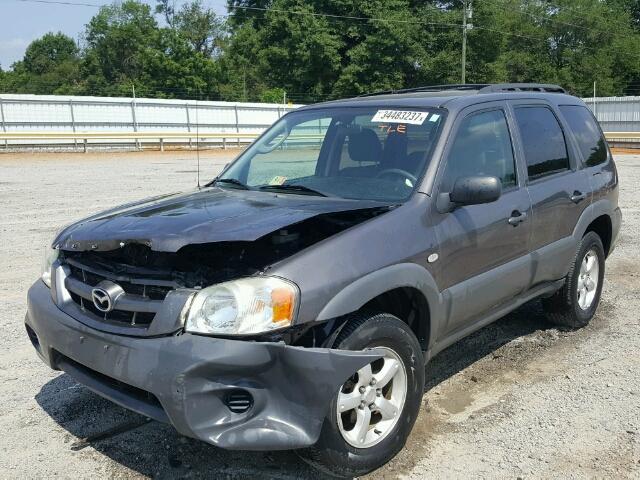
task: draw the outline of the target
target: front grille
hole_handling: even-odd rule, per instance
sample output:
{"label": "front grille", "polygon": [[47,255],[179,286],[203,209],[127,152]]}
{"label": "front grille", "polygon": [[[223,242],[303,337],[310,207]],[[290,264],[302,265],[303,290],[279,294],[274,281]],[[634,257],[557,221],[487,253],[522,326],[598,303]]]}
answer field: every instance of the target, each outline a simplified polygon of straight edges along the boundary
{"label": "front grille", "polygon": [[[114,280],[120,285],[127,294],[139,295],[145,297],[155,300],[164,300],[167,294],[172,288],[165,286],[142,284],[138,284],[120,280]],[[103,280],[107,279],[112,281],[114,277],[107,275],[100,275],[76,265],[68,264],[71,272],[70,276],[90,286],[94,287]]]}
{"label": "front grille", "polygon": [[108,313],[104,313],[98,310],[92,302],[70,291],[71,299],[84,311],[90,313],[99,319],[107,323],[112,323],[124,326],[148,326],[153,320],[155,316],[155,313],[143,312],[135,312],[115,309]]}
{"label": "front grille", "polygon": [[[123,327],[148,327],[154,319],[156,313],[148,311],[148,307],[143,308],[143,304],[150,301],[154,304],[159,304],[174,287],[164,285],[154,285],[151,280],[145,279],[143,283],[139,283],[133,278],[124,279],[120,276],[106,272],[100,272],[88,267],[84,267],[76,261],[65,263],[69,271],[68,278],[74,280],[74,284],[80,287],[74,291],[67,286],[71,298],[83,311],[101,322]],[[89,293],[91,289],[106,280],[112,281],[120,286],[128,298],[134,300],[133,305],[126,308],[115,308],[109,312],[105,313],[99,310],[91,299]],[[140,305],[139,309],[135,308],[136,304]]]}

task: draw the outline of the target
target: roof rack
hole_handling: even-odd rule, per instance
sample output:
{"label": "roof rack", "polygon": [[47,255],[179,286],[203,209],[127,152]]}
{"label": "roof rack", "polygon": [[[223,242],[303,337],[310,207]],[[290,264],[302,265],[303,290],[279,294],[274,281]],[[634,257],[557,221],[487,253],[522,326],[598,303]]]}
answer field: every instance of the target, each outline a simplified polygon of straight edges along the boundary
{"label": "roof rack", "polygon": [[526,83],[505,83],[501,84],[494,84],[488,85],[481,89],[480,89],[478,93],[487,93],[508,92],[513,91],[520,92],[524,91],[535,92],[558,93],[565,94],[566,90],[558,85],[552,84]]}
{"label": "roof rack", "polygon": [[426,86],[394,90],[388,90],[358,95],[360,97],[375,96],[379,95],[426,92],[436,92],[457,90],[460,91],[474,91],[477,93],[492,93],[521,92],[525,91],[530,92],[561,93],[566,93],[565,89],[557,85],[551,84],[525,83],[514,83],[488,84],[450,84]]}

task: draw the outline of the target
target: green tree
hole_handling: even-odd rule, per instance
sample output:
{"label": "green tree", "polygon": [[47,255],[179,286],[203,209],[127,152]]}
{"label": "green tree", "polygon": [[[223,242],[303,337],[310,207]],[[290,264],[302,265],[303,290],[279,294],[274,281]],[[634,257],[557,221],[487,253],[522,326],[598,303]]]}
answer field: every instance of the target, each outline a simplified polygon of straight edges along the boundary
{"label": "green tree", "polygon": [[164,15],[168,25],[179,33],[192,47],[196,51],[208,57],[221,53],[220,52],[225,35],[225,22],[210,8],[206,8],[201,0],[197,0],[184,4],[177,11],[171,0],[158,0],[156,12]]}
{"label": "green tree", "polygon": [[260,101],[266,103],[283,103],[286,97],[286,93],[284,89],[276,87],[263,91],[260,97]]}
{"label": "green tree", "polygon": [[101,8],[97,15],[92,18],[87,26],[85,35],[87,46],[84,67],[90,86],[105,90],[109,84],[118,89],[118,84],[130,84],[143,75],[143,60],[146,50],[157,44],[159,32],[159,28],[149,6],[133,0],[126,0],[119,4],[108,5]]}
{"label": "green tree", "polygon": [[[139,0],[125,0],[102,7],[86,26],[84,48],[80,51],[71,38],[52,32],[31,43],[23,59],[0,74],[1,91],[33,93],[73,93],[103,95],[130,95],[133,85],[139,95],[178,98],[200,98],[254,101],[279,98],[283,89],[294,102],[305,103],[375,91],[460,82],[463,0],[371,0],[362,3],[351,0],[228,0],[230,18],[225,22],[202,0],[187,1],[157,0],[155,11]],[[577,95],[590,96],[596,81],[600,96],[639,92],[640,76],[640,0],[474,0],[472,26],[468,33],[466,81],[471,82],[557,82]],[[159,26],[156,16],[163,16],[167,26]]]}
{"label": "green tree", "polygon": [[27,48],[23,60],[13,64],[12,71],[5,73],[3,90],[18,93],[53,94],[72,93],[77,86],[79,79],[80,52],[72,38],[60,33],[47,33],[42,37],[33,41]]}
{"label": "green tree", "polygon": [[[90,20],[86,32],[87,47],[85,51],[83,70],[86,79],[84,92],[97,94],[130,96],[134,85],[138,96],[152,96],[162,98],[219,98],[219,90],[217,86],[218,68],[208,48],[215,48],[213,43],[193,44],[194,37],[186,35],[182,10],[171,16],[174,27],[160,28],[149,6],[133,0],[127,0],[121,3],[102,7],[97,15]],[[192,14],[194,2],[186,11]]]}
{"label": "green tree", "polygon": [[[282,87],[305,101],[356,94],[364,92],[432,84],[459,83],[461,76],[462,1],[372,0],[366,3],[343,0],[230,0],[232,37],[224,59],[233,65],[233,56],[239,55],[243,58],[244,77],[262,79],[265,88]],[[619,94],[638,77],[640,37],[637,32],[639,4],[638,0],[556,0],[552,4],[535,0],[484,0],[473,2],[473,29],[468,32],[467,81],[476,83],[509,81],[559,82],[578,95],[589,95],[594,81],[598,82],[600,93]],[[324,66],[318,70],[316,61]]]}
{"label": "green tree", "polygon": [[74,40],[60,32],[56,33],[48,33],[31,43],[26,50],[23,61],[23,64],[26,71],[32,74],[39,75],[51,72],[58,68],[60,64],[67,62],[76,62],[78,59],[79,50],[74,41]]}

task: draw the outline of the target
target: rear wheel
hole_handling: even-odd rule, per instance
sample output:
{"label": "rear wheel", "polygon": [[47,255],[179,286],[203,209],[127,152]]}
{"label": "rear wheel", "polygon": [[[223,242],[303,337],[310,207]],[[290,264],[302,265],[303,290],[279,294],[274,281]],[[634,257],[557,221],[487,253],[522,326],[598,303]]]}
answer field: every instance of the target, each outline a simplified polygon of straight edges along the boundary
{"label": "rear wheel", "polygon": [[420,344],[409,327],[397,317],[387,314],[357,314],[350,318],[332,347],[337,349],[360,350],[378,347],[384,354],[383,358],[377,360],[355,372],[341,387],[332,401],[318,441],[314,446],[299,452],[305,461],[328,474],[341,477],[352,477],[372,471],[389,461],[404,445],[418,414],[424,389],[424,361]]}
{"label": "rear wheel", "polygon": [[570,328],[580,328],[586,326],[594,315],[599,303],[602,289],[605,267],[605,256],[601,238],[594,232],[587,232],[580,243],[572,266],[562,288],[551,297],[542,300],[543,307],[550,321],[558,325]]}

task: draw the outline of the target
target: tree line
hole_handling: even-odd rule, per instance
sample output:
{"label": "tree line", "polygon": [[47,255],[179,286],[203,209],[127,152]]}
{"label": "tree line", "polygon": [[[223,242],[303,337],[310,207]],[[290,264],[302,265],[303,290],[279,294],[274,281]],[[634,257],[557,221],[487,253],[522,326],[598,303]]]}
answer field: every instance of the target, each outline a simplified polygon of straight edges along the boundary
{"label": "tree line", "polygon": [[30,43],[22,59],[0,73],[0,93],[15,93],[131,96],[134,90],[139,97],[281,102],[285,100],[307,103],[377,91],[461,82],[462,19],[466,12],[468,24],[466,74],[467,83],[514,82],[558,83],[579,96],[591,96],[596,81],[598,96],[632,94],[640,92],[640,0],[455,0],[451,1],[409,0],[228,0],[228,15],[219,16],[201,0],[194,0],[176,7],[174,0],[157,0],[155,7],[135,0],[126,0],[101,7],[85,27],[79,43],[64,34],[51,32]]}

